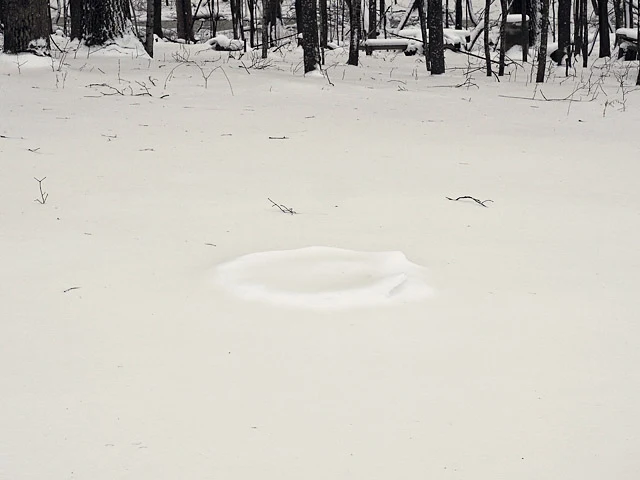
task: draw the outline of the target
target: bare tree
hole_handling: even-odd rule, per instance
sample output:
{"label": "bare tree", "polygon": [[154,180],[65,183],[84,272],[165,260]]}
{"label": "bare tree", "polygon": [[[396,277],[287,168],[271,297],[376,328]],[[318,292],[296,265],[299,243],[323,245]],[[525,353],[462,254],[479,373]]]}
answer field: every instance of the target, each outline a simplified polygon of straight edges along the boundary
{"label": "bare tree", "polygon": [[304,71],[307,73],[316,69],[319,62],[318,53],[318,35],[317,12],[317,7],[316,0],[301,0],[302,14],[303,40],[303,49]]}
{"label": "bare tree", "polygon": [[2,31],[3,27],[5,24],[5,0],[0,0],[0,31]]}
{"label": "bare tree", "polygon": [[425,9],[424,0],[416,0],[415,4],[417,5],[419,20],[421,29],[422,43],[422,47],[423,53],[425,57],[425,64],[428,72],[431,68],[429,57],[429,51],[428,34],[427,21]]}
{"label": "bare tree", "polygon": [[153,33],[162,39],[164,36],[162,28],[162,0],[154,0],[154,18]]}
{"label": "bare tree", "polygon": [[522,61],[527,62],[529,39],[528,29],[527,14],[527,0],[521,0],[521,16],[522,54]]}
{"label": "bare tree", "polygon": [[558,7],[558,50],[562,53],[568,55],[571,38],[571,0],[559,0]]}
{"label": "bare tree", "polygon": [[4,52],[11,53],[29,52],[39,55],[48,55],[50,47],[51,20],[49,10],[49,2],[45,0],[6,0],[4,7],[5,24],[4,35]]}
{"label": "bare tree", "polygon": [[608,4],[607,0],[598,0],[599,14],[599,34],[600,40],[599,57],[602,58],[611,56],[609,29],[608,8]]}
{"label": "bare tree", "polygon": [[457,30],[461,30],[462,28],[463,10],[463,5],[462,0],[456,0],[455,3],[455,29]]}
{"label": "bare tree", "polygon": [[445,71],[444,44],[443,33],[442,0],[428,0],[428,15],[429,37],[429,52],[431,68],[431,74],[443,74]]}
{"label": "bare tree", "polygon": [[368,0],[368,18],[369,22],[368,29],[368,33],[367,37],[370,39],[374,39],[377,37],[376,30],[377,30],[376,25],[376,0]]}
{"label": "bare tree", "polygon": [[549,0],[542,0],[541,21],[541,35],[538,56],[538,61],[536,81],[538,83],[543,83],[545,75],[547,54],[548,30],[549,20],[548,22],[549,6]]}
{"label": "bare tree", "polygon": [[176,0],[177,31],[178,38],[184,39],[187,43],[195,41],[193,30],[193,17],[191,0]]}
{"label": "bare tree", "polygon": [[484,48],[486,64],[486,68],[487,76],[491,78],[492,72],[491,58],[490,47],[489,43],[490,41],[490,20],[489,18],[490,14],[490,10],[491,0],[486,0],[485,4],[484,19]]}
{"label": "bare tree", "polygon": [[145,35],[145,49],[148,55],[153,58],[154,32],[154,18],[155,14],[154,7],[154,0],[147,0],[146,24]]}
{"label": "bare tree", "polygon": [[344,0],[348,3],[350,22],[350,42],[348,64],[350,65],[357,66],[359,59],[359,47],[361,35],[361,0]]}
{"label": "bare tree", "polygon": [[500,0],[501,10],[500,38],[499,70],[498,75],[503,77],[505,69],[506,45],[506,31],[508,8],[508,0]]}
{"label": "bare tree", "polygon": [[615,29],[622,28],[624,24],[622,4],[622,0],[613,0],[614,11],[615,19]]}
{"label": "bare tree", "polygon": [[328,40],[328,17],[327,0],[319,0],[319,4],[320,30],[320,48],[327,48]]}
{"label": "bare tree", "polygon": [[[262,21],[262,43],[261,47],[262,55],[261,55],[263,59],[266,59],[268,55],[269,37],[269,21],[268,17],[269,5],[269,0],[262,0],[262,8],[263,12]],[[299,5],[298,0],[296,0],[296,14],[298,13]],[[298,30],[299,35],[302,30]]]}
{"label": "bare tree", "polygon": [[70,9],[71,31],[71,39],[82,39],[84,32],[84,23],[83,4],[83,0],[70,0],[69,5]]}

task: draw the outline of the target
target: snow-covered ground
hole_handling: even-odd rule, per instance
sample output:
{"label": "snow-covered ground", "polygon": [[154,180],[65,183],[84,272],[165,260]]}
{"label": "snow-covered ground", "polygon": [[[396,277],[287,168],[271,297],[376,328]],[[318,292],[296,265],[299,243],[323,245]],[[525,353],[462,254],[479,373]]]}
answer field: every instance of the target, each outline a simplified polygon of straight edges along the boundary
{"label": "snow-covered ground", "polygon": [[[639,342],[640,212],[638,148],[634,133],[640,121],[640,92],[633,92],[634,63],[622,90],[616,77],[626,74],[624,63],[601,64],[564,82],[560,70],[542,87],[529,83],[530,68],[513,67],[500,84],[462,56],[447,52],[448,74],[429,77],[420,58],[378,52],[357,68],[345,66],[345,51],[326,52],[329,77],[302,77],[300,52],[282,49],[265,64],[248,53],[240,61],[202,47],[159,43],[153,62],[134,49],[70,52],[62,59],[0,56],[0,479],[495,479],[635,479],[640,469],[640,355]],[[449,201],[463,195],[489,201],[485,207],[471,200]],[[44,206],[36,178],[43,180]]]}

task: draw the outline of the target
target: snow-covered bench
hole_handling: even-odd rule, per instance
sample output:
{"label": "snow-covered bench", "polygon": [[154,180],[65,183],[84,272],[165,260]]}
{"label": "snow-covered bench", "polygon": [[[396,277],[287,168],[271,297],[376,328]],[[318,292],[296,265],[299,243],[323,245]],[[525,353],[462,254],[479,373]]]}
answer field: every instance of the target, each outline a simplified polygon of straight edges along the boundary
{"label": "snow-covered bench", "polygon": [[636,28],[620,28],[616,30],[616,43],[619,47],[618,59],[624,56],[625,60],[637,60],[637,32]]}
{"label": "snow-covered bench", "polygon": [[[412,54],[416,52],[418,48],[422,43],[422,35],[420,28],[407,28],[394,33],[399,37],[384,39],[368,39],[361,43],[367,53],[378,50],[385,51],[403,51],[407,54]],[[455,51],[459,51],[463,45],[467,45],[470,40],[470,31],[466,30],[443,29],[443,39],[445,48]]]}

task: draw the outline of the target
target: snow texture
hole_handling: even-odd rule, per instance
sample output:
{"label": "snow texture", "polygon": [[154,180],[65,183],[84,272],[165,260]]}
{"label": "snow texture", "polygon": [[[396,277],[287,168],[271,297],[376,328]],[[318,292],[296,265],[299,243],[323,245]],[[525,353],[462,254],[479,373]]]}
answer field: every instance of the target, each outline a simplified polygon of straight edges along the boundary
{"label": "snow texture", "polygon": [[279,306],[287,306],[317,309],[339,309],[355,307],[374,307],[398,304],[425,299],[432,291],[425,283],[423,269],[412,263],[400,252],[360,252],[328,247],[308,247],[300,249],[287,251],[261,252],[247,255],[216,267],[216,282],[240,298],[267,302]]}

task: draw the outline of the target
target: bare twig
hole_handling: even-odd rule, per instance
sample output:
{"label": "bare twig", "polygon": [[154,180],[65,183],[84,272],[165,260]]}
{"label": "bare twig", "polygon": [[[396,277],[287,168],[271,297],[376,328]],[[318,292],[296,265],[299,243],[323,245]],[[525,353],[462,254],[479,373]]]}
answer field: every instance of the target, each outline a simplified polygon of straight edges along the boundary
{"label": "bare twig", "polygon": [[281,204],[278,204],[269,198],[267,199],[273,204],[271,205],[276,207],[283,213],[291,214],[292,215],[298,213],[292,209]]}
{"label": "bare twig", "polygon": [[42,182],[47,178],[43,176],[42,180],[35,177],[33,178],[38,182],[39,186],[40,198],[36,198],[35,201],[43,205],[45,204],[48,198],[49,194],[43,191]]}
{"label": "bare twig", "polygon": [[471,196],[459,196],[461,197],[454,198],[446,197],[448,200],[453,201],[458,201],[464,199],[468,199],[472,200],[482,206],[486,208],[488,208],[486,204],[488,202],[492,202],[494,201],[489,199],[482,201],[477,199]]}

